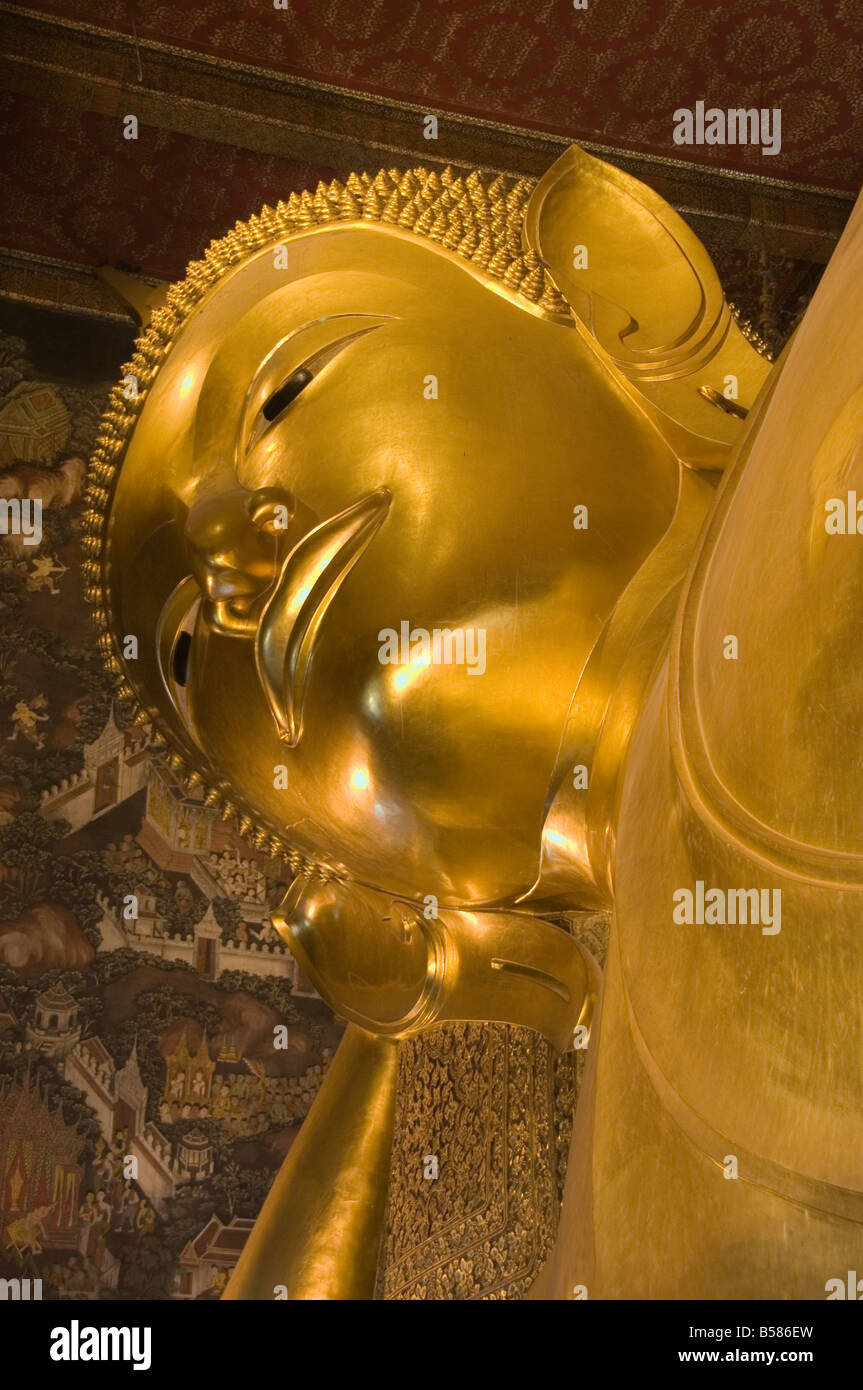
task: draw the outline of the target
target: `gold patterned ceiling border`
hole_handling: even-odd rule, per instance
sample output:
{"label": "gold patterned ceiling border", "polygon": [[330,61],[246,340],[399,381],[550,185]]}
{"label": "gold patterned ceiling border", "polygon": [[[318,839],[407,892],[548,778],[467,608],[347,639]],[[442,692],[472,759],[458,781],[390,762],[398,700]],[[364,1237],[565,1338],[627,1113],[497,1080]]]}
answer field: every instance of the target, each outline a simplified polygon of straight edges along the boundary
{"label": "gold patterned ceiling border", "polygon": [[[345,169],[389,163],[403,170],[416,162],[532,177],[542,175],[574,137],[443,110],[430,113],[419,105],[210,56],[3,3],[4,52],[0,57],[0,88],[119,118],[134,95],[135,111],[144,124],[318,166]],[[582,147],[654,186],[707,240],[719,236],[724,245],[756,250],[768,234],[772,253],[822,263],[827,261],[854,203],[852,193],[712,167],[681,159],[623,149],[581,137]],[[439,140],[423,138],[423,115],[438,116]]]}
{"label": "gold patterned ceiling border", "polygon": [[[94,272],[92,268],[61,259],[0,247],[0,298],[10,301],[58,312],[68,313],[128,327],[131,323],[129,311],[119,305],[116,295]],[[153,286],[142,279],[141,288],[145,292]]]}

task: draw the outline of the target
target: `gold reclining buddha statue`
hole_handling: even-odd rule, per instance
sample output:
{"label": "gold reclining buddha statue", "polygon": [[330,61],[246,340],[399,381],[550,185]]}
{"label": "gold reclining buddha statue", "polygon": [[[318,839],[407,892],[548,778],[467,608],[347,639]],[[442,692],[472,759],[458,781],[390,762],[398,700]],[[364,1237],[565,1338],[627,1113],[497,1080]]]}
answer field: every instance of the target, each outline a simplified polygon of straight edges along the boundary
{"label": "gold reclining buddha statue", "polygon": [[[225,1297],[823,1298],[829,1281],[859,1266],[863,1214],[861,740],[863,730],[862,598],[855,487],[863,499],[861,360],[853,345],[863,293],[861,215],[855,214],[802,326],[776,366],[730,311],[708,255],[682,219],[645,185],[572,147],[540,181],[422,169],[352,176],[266,209],[212,245],[153,314],[112,398],[92,465],[85,569],[103,649],[122,696],[165,738],[175,776],[290,868],[293,881],[274,923],[321,995],[349,1025],[332,1068],[262,1210]],[[843,532],[835,523],[837,498],[854,514]],[[600,925],[613,915],[603,973]]]}

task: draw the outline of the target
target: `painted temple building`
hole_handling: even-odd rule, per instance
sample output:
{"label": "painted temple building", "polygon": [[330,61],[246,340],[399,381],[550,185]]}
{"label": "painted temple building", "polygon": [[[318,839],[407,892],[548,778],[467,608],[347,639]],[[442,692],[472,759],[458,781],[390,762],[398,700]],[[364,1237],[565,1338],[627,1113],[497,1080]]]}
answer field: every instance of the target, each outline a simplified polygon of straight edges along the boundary
{"label": "painted temple building", "polygon": [[305,1116],[321,1085],[331,1060],[331,1050],[324,1049],[322,1063],[310,1065],[298,1076],[270,1076],[258,1060],[238,1056],[236,1047],[229,1041],[221,1046],[216,1059],[210,1056],[208,1039],[198,1025],[189,1023],[172,1048],[164,1054],[166,1069],[165,1084],[160,1106],[160,1119],[165,1124],[185,1118],[211,1118],[221,1120],[232,1134],[243,1136],[265,1131],[272,1122],[285,1123]]}
{"label": "painted temple building", "polygon": [[62,983],[56,983],[36,997],[34,1020],[26,1025],[26,1038],[28,1045],[50,1056],[61,1058],[68,1054],[81,1038],[82,1027],[79,1021],[79,1008],[76,1000]]}
{"label": "painted temple building", "polygon": [[[112,710],[98,738],[83,747],[84,767],[78,777],[65,781],[42,795],[40,814],[49,820],[64,820],[70,827],[69,840],[88,847],[103,847],[110,836],[110,827],[119,815],[126,833],[116,838],[144,853],[149,861],[167,875],[185,875],[210,904],[192,933],[175,934],[158,911],[154,895],[143,884],[136,890],[137,916],[125,917],[123,904],[98,895],[103,914],[100,924],[101,950],[130,948],[165,959],[182,961],[213,981],[226,969],[290,979],[294,994],[315,999],[318,995],[270,924],[264,854],[251,848],[232,826],[223,824],[201,800],[186,795],[149,749],[149,733],[119,728]],[[224,897],[235,901],[242,919],[236,940],[225,941],[212,910],[213,900]]]}
{"label": "painted temple building", "polygon": [[83,1147],[82,1137],[75,1127],[64,1120],[61,1107],[50,1107],[34,1081],[12,1082],[0,1095],[0,1242],[4,1250],[35,1253],[42,1246],[73,1249],[77,1244],[78,1198],[83,1169],[78,1160]]}
{"label": "painted temple building", "polygon": [[254,1221],[248,1218],[234,1217],[227,1226],[214,1214],[198,1234],[186,1244],[180,1256],[175,1277],[174,1299],[188,1300],[207,1296],[218,1298],[223,1290],[253,1227]]}
{"label": "painted temple building", "polygon": [[99,1037],[89,1037],[81,1042],[67,1057],[65,1063],[65,1079],[84,1093],[88,1103],[97,1114],[102,1133],[108,1141],[124,1136],[124,1151],[137,1160],[137,1181],[142,1191],[157,1209],[161,1210],[166,1199],[174,1195],[178,1186],[193,1176],[172,1153],[171,1143],[154,1122],[146,1118],[148,1091],[142,1079],[135,1046],[124,1065],[119,1068]]}

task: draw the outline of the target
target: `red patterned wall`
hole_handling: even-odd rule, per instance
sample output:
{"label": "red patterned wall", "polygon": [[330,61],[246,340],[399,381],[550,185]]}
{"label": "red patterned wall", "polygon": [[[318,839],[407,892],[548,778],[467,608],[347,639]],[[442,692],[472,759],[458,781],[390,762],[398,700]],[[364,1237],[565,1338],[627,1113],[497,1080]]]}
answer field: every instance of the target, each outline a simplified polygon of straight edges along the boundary
{"label": "red patterned wall", "polygon": [[[574,10],[572,0],[471,0],[288,0],[286,9],[276,9],[271,0],[177,0],[169,5],[140,0],[49,0],[40,11],[240,61],[397,98],[647,151],[856,190],[863,175],[863,4],[857,0],[593,0],[586,10]],[[783,127],[782,151],[767,160],[750,147],[703,146],[690,150],[672,145],[672,112],[677,107],[692,107],[698,99],[719,107],[781,107]]]}
{"label": "red patterned wall", "polygon": [[0,92],[0,113],[8,144],[0,175],[0,240],[5,246],[85,265],[122,262],[156,278],[177,279],[191,259],[199,257],[208,243],[267,202],[274,203],[294,191],[333,177],[335,172],[141,125],[137,141],[124,141],[116,119]]}

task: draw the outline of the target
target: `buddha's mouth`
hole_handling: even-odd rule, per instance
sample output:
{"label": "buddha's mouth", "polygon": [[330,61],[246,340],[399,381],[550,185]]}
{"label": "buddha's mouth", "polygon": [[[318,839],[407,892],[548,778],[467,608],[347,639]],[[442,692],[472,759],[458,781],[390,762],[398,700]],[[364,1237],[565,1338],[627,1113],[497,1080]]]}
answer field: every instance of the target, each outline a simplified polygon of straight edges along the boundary
{"label": "buddha's mouth", "polygon": [[203,596],[197,581],[190,575],[179,584],[162,608],[156,638],[160,669],[170,700],[192,733],[187,688],[195,667],[201,660],[208,637],[212,632],[253,641],[256,670],[281,739],[294,748],[302,734],[303,708],[312,661],[322,621],[341,584],[385,519],[393,499],[388,489],[380,488],[310,530],[291,548],[271,586],[260,596],[224,592],[216,602]]}

